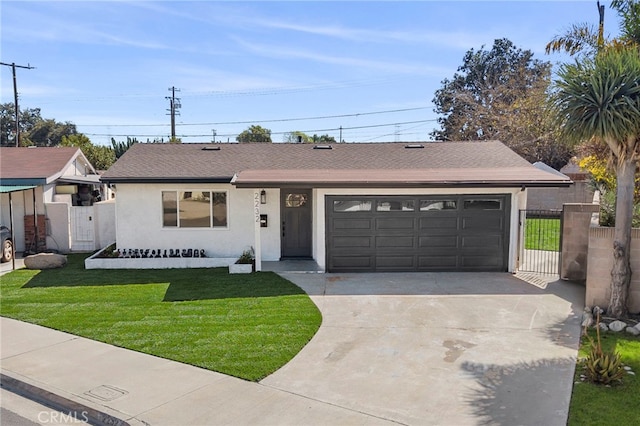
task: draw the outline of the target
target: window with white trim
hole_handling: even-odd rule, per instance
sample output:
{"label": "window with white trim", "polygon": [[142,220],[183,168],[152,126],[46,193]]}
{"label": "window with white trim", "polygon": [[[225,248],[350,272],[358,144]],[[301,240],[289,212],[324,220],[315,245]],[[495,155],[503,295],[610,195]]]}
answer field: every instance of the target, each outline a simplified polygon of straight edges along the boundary
{"label": "window with white trim", "polygon": [[162,203],[163,227],[194,228],[223,228],[227,227],[228,221],[228,214],[227,191],[195,191],[162,191]]}

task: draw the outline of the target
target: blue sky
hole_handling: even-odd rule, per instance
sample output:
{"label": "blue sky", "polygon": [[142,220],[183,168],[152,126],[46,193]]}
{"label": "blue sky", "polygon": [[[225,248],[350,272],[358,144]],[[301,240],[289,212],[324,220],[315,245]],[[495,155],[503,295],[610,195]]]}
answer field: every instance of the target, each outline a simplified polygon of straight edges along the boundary
{"label": "blue sky", "polygon": [[[17,69],[20,108],[41,108],[42,117],[72,122],[96,144],[108,144],[111,136],[120,141],[131,135],[143,140],[170,135],[169,88],[175,86],[182,105],[175,132],[185,142],[211,142],[215,128],[216,140],[235,141],[235,136],[253,123],[272,129],[274,143],[283,141],[283,133],[296,130],[339,137],[340,130],[346,142],[424,141],[436,125],[432,100],[443,79],[452,77],[468,49],[491,48],[494,39],[506,37],[521,48],[533,50],[536,58],[555,62],[568,60],[564,55],[544,55],[545,43],[574,23],[597,23],[596,1],[506,1],[320,2],[110,1],[34,2],[2,0],[0,61],[37,67],[31,70]],[[1,66],[1,103],[13,102],[11,67]],[[606,8],[606,32],[617,34],[617,21],[612,9]]]}

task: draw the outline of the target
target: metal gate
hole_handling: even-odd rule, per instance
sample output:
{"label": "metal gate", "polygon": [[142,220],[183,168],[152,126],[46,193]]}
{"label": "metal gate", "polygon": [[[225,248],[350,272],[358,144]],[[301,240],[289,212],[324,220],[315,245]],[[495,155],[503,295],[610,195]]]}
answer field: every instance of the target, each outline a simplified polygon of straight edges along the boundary
{"label": "metal gate", "polygon": [[542,274],[559,274],[560,265],[562,234],[562,210],[520,210],[519,254],[518,259],[518,271]]}

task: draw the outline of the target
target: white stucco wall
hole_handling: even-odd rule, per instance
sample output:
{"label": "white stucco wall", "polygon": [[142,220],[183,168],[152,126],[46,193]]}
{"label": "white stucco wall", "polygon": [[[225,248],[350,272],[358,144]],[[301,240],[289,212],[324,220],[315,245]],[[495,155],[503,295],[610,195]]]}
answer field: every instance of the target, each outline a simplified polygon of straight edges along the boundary
{"label": "white stucco wall", "polygon": [[70,215],[69,211],[70,207],[67,203],[59,202],[55,202],[51,203],[46,203],[45,206],[47,213],[48,225],[47,242],[47,248],[55,250],[61,253],[68,253],[70,250]]}
{"label": "white stucco wall", "polygon": [[[202,184],[194,185],[172,184],[118,184],[116,207],[116,239],[118,248],[180,249],[191,248],[204,249],[209,257],[238,257],[242,251],[255,245],[254,192],[262,189],[237,189],[229,184]],[[444,189],[422,188],[399,189],[387,188],[362,188],[358,189],[338,188],[313,189],[313,238],[312,255],[322,269],[326,267],[325,227],[325,195],[386,195],[507,194],[511,196],[511,206],[509,232],[508,271],[514,271],[516,267],[518,234],[518,210],[526,208],[526,192],[516,188],[454,188]],[[163,228],[162,223],[162,209],[161,194],[163,190],[188,191],[228,191],[228,228]],[[263,261],[279,260],[281,247],[280,224],[280,189],[267,189],[267,204],[260,204],[260,213],[268,215],[268,227],[260,229],[261,256]]]}
{"label": "white stucco wall", "polygon": [[[117,247],[121,249],[204,249],[209,257],[238,257],[242,252],[255,245],[254,196],[254,189],[237,189],[229,184],[118,184],[116,202],[116,235]],[[166,228],[162,226],[162,191],[227,191],[228,223],[227,228]],[[269,226],[260,230],[262,254],[262,260],[278,260],[280,256],[279,223],[279,190],[270,188],[267,192],[267,204],[260,205],[260,214],[268,214]]]}
{"label": "white stucco wall", "polygon": [[96,249],[103,248],[116,241],[116,221],[115,212],[116,204],[115,200],[110,200],[93,204],[94,214],[94,227],[95,245]]}

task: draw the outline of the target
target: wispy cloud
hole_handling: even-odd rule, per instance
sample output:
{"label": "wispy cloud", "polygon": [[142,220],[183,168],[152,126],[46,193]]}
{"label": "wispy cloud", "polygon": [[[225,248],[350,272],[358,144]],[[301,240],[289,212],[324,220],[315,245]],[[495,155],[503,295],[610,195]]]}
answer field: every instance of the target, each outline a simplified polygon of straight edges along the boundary
{"label": "wispy cloud", "polygon": [[421,64],[405,62],[401,63],[392,61],[379,61],[368,59],[361,59],[353,57],[339,56],[335,56],[318,53],[308,50],[256,43],[252,43],[234,36],[234,41],[240,46],[251,53],[267,57],[278,58],[286,58],[303,59],[316,62],[349,67],[354,67],[393,73],[420,74],[422,75],[430,73],[440,75],[444,72],[450,71],[440,67],[427,64]]}
{"label": "wispy cloud", "polygon": [[[76,18],[71,8],[69,13],[59,13],[61,10],[49,10],[44,6],[37,11],[19,8],[19,3],[10,10],[12,17],[11,21],[3,21],[2,36],[8,38],[22,41],[43,42],[63,42],[87,45],[93,44],[102,45],[118,45],[149,49],[167,49],[171,47],[155,41],[146,34],[131,34],[124,25],[111,25],[112,31],[100,30],[95,29],[99,24],[91,21],[83,21]],[[100,24],[104,24],[108,15],[107,11],[102,11],[104,17]],[[45,5],[55,9],[58,4],[54,2]],[[82,2],[82,7],[89,7]],[[108,28],[110,25],[101,25]]]}

